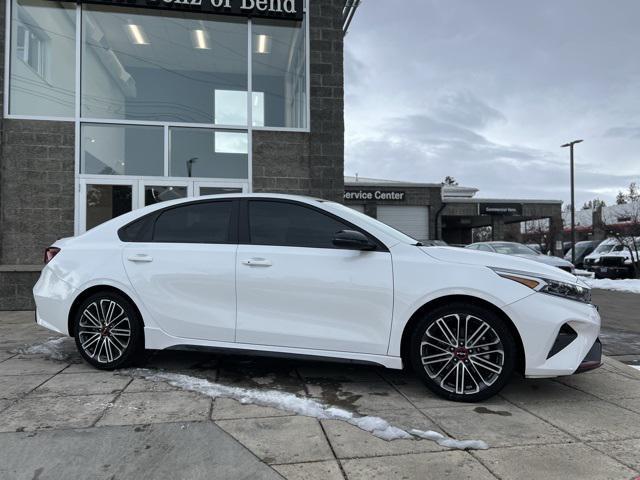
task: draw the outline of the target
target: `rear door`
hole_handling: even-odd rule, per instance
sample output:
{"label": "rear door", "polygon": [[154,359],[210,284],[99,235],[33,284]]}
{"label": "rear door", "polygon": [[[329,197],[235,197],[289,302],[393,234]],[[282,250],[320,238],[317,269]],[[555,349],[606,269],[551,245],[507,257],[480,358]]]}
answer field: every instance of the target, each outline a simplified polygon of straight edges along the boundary
{"label": "rear door", "polygon": [[166,333],[178,337],[233,342],[235,334],[236,306],[235,277],[237,241],[237,200],[222,200],[193,202],[170,207],[153,216],[139,221],[147,223],[138,226],[143,232],[135,232],[136,224],[131,224],[129,228],[134,229],[133,240],[124,247],[124,265],[133,287],[147,310]]}
{"label": "rear door", "polygon": [[238,303],[237,342],[310,349],[381,354],[386,354],[392,317],[393,289],[391,254],[382,243],[376,251],[362,251],[336,248],[331,241],[338,231],[357,228],[323,211],[298,202],[254,199],[248,201],[241,217],[241,236],[245,236],[238,248],[237,281]]}

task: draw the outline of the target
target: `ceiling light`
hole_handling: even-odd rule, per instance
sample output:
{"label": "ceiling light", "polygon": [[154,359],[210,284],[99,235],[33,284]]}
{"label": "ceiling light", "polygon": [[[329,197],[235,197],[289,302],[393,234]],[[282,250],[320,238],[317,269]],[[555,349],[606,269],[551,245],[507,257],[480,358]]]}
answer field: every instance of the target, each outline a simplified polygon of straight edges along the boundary
{"label": "ceiling light", "polygon": [[264,34],[256,34],[255,52],[261,54],[267,54],[271,52],[271,36]]}
{"label": "ceiling light", "polygon": [[200,29],[192,30],[192,41],[195,49],[210,49],[208,42],[208,35],[204,30]]}
{"label": "ceiling light", "polygon": [[129,35],[133,43],[140,45],[144,45],[149,44],[148,40],[144,32],[140,26],[135,24],[127,24]]}

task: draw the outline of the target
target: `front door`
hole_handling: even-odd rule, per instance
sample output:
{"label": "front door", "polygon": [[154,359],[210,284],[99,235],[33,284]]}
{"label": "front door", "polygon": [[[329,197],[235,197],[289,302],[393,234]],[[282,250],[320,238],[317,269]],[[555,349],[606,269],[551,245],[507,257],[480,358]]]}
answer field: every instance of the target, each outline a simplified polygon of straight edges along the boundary
{"label": "front door", "polygon": [[240,217],[248,220],[247,230],[248,241],[238,246],[237,265],[237,281],[238,309],[236,342],[299,348],[377,354],[386,354],[392,317],[393,293],[391,255],[384,247],[376,251],[342,250],[333,246],[332,239],[337,231],[356,228],[326,213],[297,202],[255,199],[246,202],[246,213]]}
{"label": "front door", "polygon": [[217,201],[213,200],[182,204],[163,210],[151,226],[150,241],[129,243],[123,251],[123,260],[128,277],[146,309],[165,332],[176,337],[234,342],[236,311],[235,273],[236,263],[237,202],[232,200]]}

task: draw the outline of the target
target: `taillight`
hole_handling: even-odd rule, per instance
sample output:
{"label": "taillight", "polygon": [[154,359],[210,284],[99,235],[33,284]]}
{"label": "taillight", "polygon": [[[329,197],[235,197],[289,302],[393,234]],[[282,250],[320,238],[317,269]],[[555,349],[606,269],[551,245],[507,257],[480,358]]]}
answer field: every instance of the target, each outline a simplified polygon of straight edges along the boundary
{"label": "taillight", "polygon": [[45,249],[44,256],[44,263],[47,264],[60,252],[60,248],[56,247],[49,247]]}

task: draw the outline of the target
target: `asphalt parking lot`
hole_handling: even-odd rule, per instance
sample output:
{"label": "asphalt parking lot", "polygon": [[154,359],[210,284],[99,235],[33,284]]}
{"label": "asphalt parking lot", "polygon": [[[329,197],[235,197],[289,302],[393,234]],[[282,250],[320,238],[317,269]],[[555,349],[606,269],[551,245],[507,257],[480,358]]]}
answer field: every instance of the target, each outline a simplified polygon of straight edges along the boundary
{"label": "asphalt parking lot", "polygon": [[[71,338],[51,342],[52,333],[33,324],[33,312],[0,312],[0,479],[146,478],[313,479],[427,478],[486,479],[631,479],[640,475],[640,372],[609,357],[599,371],[553,380],[524,380],[517,377],[498,397],[481,404],[455,404],[433,396],[409,374],[368,366],[185,352],[161,352],[148,356],[144,371],[99,372],[82,363]],[[277,408],[248,404],[216,394],[212,386],[221,386],[246,402],[253,399],[247,392],[293,394],[288,397],[335,406],[353,413],[378,417],[404,430],[431,430],[459,440],[483,440],[490,447],[485,450],[452,450],[427,439],[384,440],[346,421],[294,414],[289,407]],[[630,362],[640,353],[640,329],[636,325],[640,295],[595,292],[594,299],[601,307],[605,352]],[[198,392],[160,380],[146,380],[150,371],[185,375],[209,387]]]}

